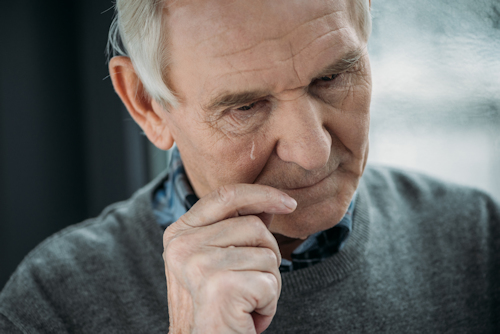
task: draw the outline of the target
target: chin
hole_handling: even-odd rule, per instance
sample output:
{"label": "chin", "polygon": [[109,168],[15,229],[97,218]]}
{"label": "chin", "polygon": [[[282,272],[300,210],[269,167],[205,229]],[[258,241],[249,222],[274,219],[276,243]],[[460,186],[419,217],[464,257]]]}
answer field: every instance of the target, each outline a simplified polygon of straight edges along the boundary
{"label": "chin", "polygon": [[323,201],[302,208],[299,201],[297,208],[293,213],[286,215],[275,215],[269,229],[273,233],[277,233],[290,238],[299,239],[305,239],[309,236],[317,232],[329,229],[339,223],[347,210],[350,200],[346,203],[336,200],[336,198],[330,198]]}

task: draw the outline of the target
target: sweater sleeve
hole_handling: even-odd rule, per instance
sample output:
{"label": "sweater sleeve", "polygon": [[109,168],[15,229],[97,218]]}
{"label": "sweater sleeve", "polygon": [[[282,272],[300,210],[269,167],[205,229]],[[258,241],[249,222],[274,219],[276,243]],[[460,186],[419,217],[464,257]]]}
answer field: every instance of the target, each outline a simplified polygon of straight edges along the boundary
{"label": "sweater sleeve", "polygon": [[14,325],[6,316],[1,313],[0,314],[0,333],[2,333],[21,334],[22,332],[19,328]]}

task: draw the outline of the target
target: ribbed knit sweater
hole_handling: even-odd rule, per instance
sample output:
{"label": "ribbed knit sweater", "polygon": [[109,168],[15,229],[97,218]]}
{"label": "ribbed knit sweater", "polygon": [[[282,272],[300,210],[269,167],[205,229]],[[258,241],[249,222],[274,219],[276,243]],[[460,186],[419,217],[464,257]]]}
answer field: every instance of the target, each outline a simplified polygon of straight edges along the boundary
{"label": "ribbed knit sweater", "polygon": [[[366,170],[359,187],[351,235],[344,249],[330,258],[312,267],[282,274],[283,285],[276,316],[265,333],[500,333],[500,205],[480,191],[441,182],[422,175],[378,167]],[[130,200],[111,205],[98,217],[67,228],[47,239],[25,258],[0,294],[0,333],[168,333],[167,293],[162,255],[162,231],[156,222],[151,207],[153,190],[162,182],[163,175],[133,195]]]}

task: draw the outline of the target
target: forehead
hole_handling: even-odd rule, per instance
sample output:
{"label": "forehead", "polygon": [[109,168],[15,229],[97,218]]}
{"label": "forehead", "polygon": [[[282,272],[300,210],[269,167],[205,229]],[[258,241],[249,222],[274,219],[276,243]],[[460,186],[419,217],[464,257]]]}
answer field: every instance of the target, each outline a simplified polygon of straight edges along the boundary
{"label": "forehead", "polygon": [[266,90],[272,92],[279,92],[307,85],[317,72],[350,51],[361,47],[360,42],[351,19],[350,0],[331,1],[319,0],[238,0],[234,1],[218,0],[197,0],[185,1],[181,0],[167,7],[167,18],[165,22],[168,33],[170,56],[170,70],[169,75],[174,87],[182,93],[188,91],[198,99],[202,100],[213,94],[226,90]]}

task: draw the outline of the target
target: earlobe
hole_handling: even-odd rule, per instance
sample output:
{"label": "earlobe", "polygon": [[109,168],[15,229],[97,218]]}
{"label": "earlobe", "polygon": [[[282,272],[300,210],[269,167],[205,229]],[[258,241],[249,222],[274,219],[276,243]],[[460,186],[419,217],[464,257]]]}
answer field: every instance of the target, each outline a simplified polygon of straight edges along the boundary
{"label": "earlobe", "polygon": [[114,88],[132,117],[142,129],[150,141],[160,149],[167,150],[172,147],[174,140],[168,125],[169,125],[165,116],[166,111],[147,94],[140,79],[137,74],[129,57],[118,56],[111,59],[109,63],[109,71]]}
{"label": "earlobe", "polygon": [[[170,125],[164,117],[161,124],[156,127],[155,136],[154,140],[148,136],[148,139],[157,147],[162,150],[168,150],[173,147],[174,142],[174,138],[172,133],[170,130]],[[153,110],[156,114],[161,113],[164,115],[167,113],[160,104],[159,104],[154,100],[152,100],[151,103]]]}

